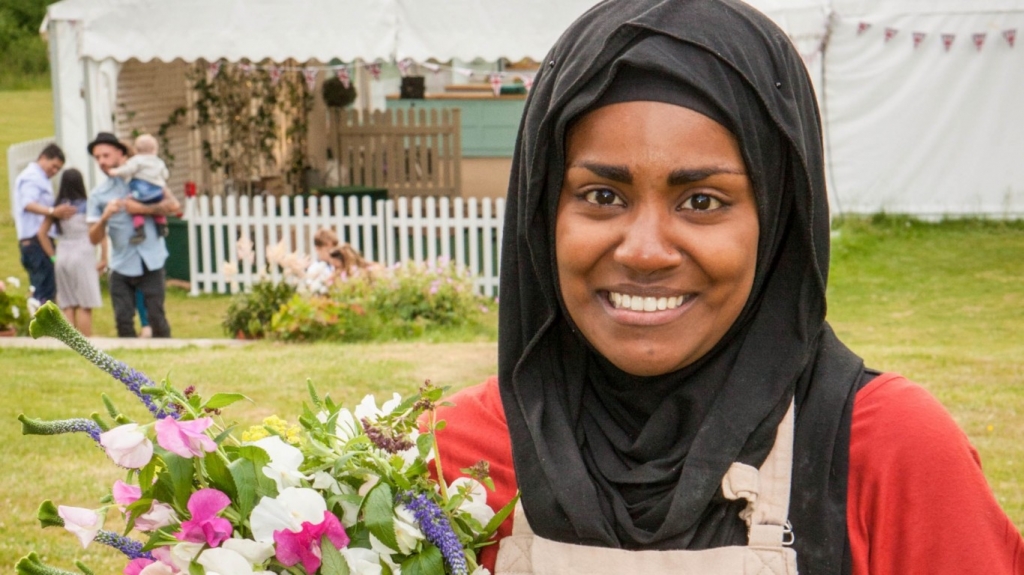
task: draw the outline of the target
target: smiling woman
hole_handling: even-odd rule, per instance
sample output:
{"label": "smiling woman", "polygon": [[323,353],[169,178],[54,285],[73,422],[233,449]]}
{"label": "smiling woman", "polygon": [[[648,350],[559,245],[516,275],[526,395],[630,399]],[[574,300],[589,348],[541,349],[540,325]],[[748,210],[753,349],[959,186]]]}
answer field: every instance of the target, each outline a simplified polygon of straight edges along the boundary
{"label": "smiling woman", "polygon": [[816,100],[801,59],[782,32],[756,10],[733,0],[607,0],[579,18],[555,45],[533,87],[522,124],[510,183],[502,258],[498,378],[454,396],[439,455],[452,479],[481,459],[489,460],[496,488],[487,501],[497,509],[521,491],[520,510],[501,530],[500,551],[484,551],[483,562],[502,573],[751,573],[893,575],[909,573],[1021,574],[1024,567],[1024,543],[989,491],[972,447],[943,408],[922,389],[899,376],[871,370],[837,339],[825,320],[830,231]]}

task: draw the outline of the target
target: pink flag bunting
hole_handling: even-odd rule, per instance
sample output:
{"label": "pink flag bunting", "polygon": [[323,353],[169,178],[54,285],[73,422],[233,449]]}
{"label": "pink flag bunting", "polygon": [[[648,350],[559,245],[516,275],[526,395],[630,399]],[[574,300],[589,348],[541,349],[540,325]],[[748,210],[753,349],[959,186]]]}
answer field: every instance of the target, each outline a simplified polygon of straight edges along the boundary
{"label": "pink flag bunting", "polygon": [[1015,29],[1007,29],[1002,32],[1002,35],[1007,42],[1011,48],[1014,47],[1015,42],[1015,38],[1017,30]]}
{"label": "pink flag bunting", "polygon": [[499,73],[492,73],[489,77],[490,82],[494,96],[499,96],[501,91],[503,74]]}
{"label": "pink flag bunting", "polygon": [[452,70],[460,75],[464,75],[471,79],[475,72],[471,69],[458,67],[453,67]]}
{"label": "pink flag bunting", "polygon": [[379,80],[381,72],[381,64],[374,62],[365,66],[365,68],[372,76],[374,80]]}
{"label": "pink flag bunting", "polygon": [[317,78],[319,73],[319,69],[314,67],[307,67],[302,70],[303,76],[305,80],[307,87],[309,91],[313,91],[316,85]]}
{"label": "pink flag bunting", "polygon": [[282,77],[283,71],[281,67],[275,65],[271,65],[268,71],[271,80],[271,84],[275,86],[279,83]]}
{"label": "pink flag bunting", "polygon": [[347,67],[343,65],[336,68],[335,71],[336,78],[342,83],[343,87],[347,90],[351,84],[351,80],[349,71]]}
{"label": "pink flag bunting", "polygon": [[898,29],[887,27],[884,32],[884,42],[887,43],[895,37],[899,31]]}
{"label": "pink flag bunting", "polygon": [[252,72],[252,64],[248,63],[239,63],[239,68],[244,74],[248,74]]}
{"label": "pink flag bunting", "polygon": [[867,31],[873,25],[867,22],[861,22],[858,24],[857,31],[857,35],[860,35]]}
{"label": "pink flag bunting", "polygon": [[916,50],[923,41],[927,35],[926,33],[922,32],[912,32],[913,44],[913,48]]}
{"label": "pink flag bunting", "polygon": [[440,65],[430,62],[425,62],[420,65],[429,70],[433,73],[439,73],[441,69]]}
{"label": "pink flag bunting", "polygon": [[983,46],[986,39],[987,33],[974,33],[972,37],[973,42],[976,47],[976,49],[980,52]]}
{"label": "pink flag bunting", "polygon": [[209,63],[208,68],[209,74],[211,78],[216,78],[219,74],[222,64],[220,60],[213,62]]}
{"label": "pink flag bunting", "polygon": [[527,92],[530,91],[534,82],[534,77],[527,75],[522,77],[523,84]]}
{"label": "pink flag bunting", "polygon": [[412,59],[408,58],[400,60],[397,64],[400,74],[403,77],[407,76],[414,63]]}
{"label": "pink flag bunting", "polygon": [[941,35],[942,42],[946,52],[948,52],[955,40],[955,34],[950,33],[946,33]]}

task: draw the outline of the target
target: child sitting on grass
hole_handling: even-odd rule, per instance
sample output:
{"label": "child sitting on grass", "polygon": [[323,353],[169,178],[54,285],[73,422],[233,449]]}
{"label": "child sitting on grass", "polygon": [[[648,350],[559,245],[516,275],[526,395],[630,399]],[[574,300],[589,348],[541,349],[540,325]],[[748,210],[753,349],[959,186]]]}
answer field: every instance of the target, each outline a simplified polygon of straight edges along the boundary
{"label": "child sitting on grass", "polygon": [[[165,163],[158,155],[158,144],[156,139],[147,133],[137,137],[135,141],[135,154],[122,166],[112,170],[112,174],[127,180],[132,198],[144,204],[156,204],[164,199],[163,189],[165,189],[169,173]],[[138,215],[133,216],[134,233],[129,242],[134,245],[142,243],[145,239],[144,225],[146,216]],[[160,236],[166,237],[168,233],[166,216],[156,215],[152,217]]]}

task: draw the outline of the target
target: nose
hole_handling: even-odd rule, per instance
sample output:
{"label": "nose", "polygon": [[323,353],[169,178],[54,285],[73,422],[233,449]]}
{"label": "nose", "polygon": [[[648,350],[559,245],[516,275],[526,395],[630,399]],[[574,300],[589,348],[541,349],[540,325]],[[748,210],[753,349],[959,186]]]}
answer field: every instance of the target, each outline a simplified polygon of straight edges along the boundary
{"label": "nose", "polygon": [[635,217],[626,223],[620,243],[615,250],[614,255],[616,262],[638,273],[649,274],[676,267],[681,264],[684,257],[674,238],[674,230],[672,214],[667,214],[657,207],[638,207]]}

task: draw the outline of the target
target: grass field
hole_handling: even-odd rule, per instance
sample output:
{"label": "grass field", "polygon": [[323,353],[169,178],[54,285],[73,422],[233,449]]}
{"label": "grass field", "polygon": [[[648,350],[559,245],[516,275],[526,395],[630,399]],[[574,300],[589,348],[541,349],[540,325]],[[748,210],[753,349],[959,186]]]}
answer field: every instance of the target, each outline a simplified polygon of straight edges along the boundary
{"label": "grass field", "polygon": [[[1020,530],[1024,528],[1024,450],[1019,439],[1024,433],[1024,354],[1021,346],[1024,324],[1024,225],[972,221],[926,224],[895,218],[841,221],[834,234],[828,317],[842,339],[874,368],[900,372],[928,388],[946,406],[980,452],[987,477],[999,501]],[[79,416],[101,409],[99,394],[106,391],[125,411],[141,416],[118,385],[70,352],[0,349],[0,396],[0,455],[8,468],[0,494],[0,572],[12,572],[15,560],[33,548],[57,565],[70,569],[73,558],[83,559],[99,573],[118,573],[124,564],[114,551],[93,547],[83,552],[73,537],[60,530],[41,531],[34,519],[35,508],[47,497],[62,505],[93,506],[119,474],[84,437],[21,437],[18,413],[44,418]],[[367,392],[412,391],[425,377],[454,388],[480,381],[496,369],[496,352],[494,342],[357,345],[286,345],[262,342],[243,348],[119,352],[114,355],[156,378],[168,376],[176,386],[196,385],[202,393],[238,390],[257,400],[228,413],[246,426],[271,413],[293,417],[302,402],[306,377],[340,401],[354,401]],[[0,93],[0,144],[45,136],[50,129],[46,115],[24,99],[49,103],[48,93]],[[194,298],[172,291],[167,307],[177,337],[220,337],[217,326],[227,302],[224,298]],[[21,274],[6,203],[0,205],[0,277]],[[109,308],[97,313],[98,333],[110,333]],[[9,137],[8,125],[21,125],[19,136]],[[8,118],[11,109],[20,110],[18,118]]]}

